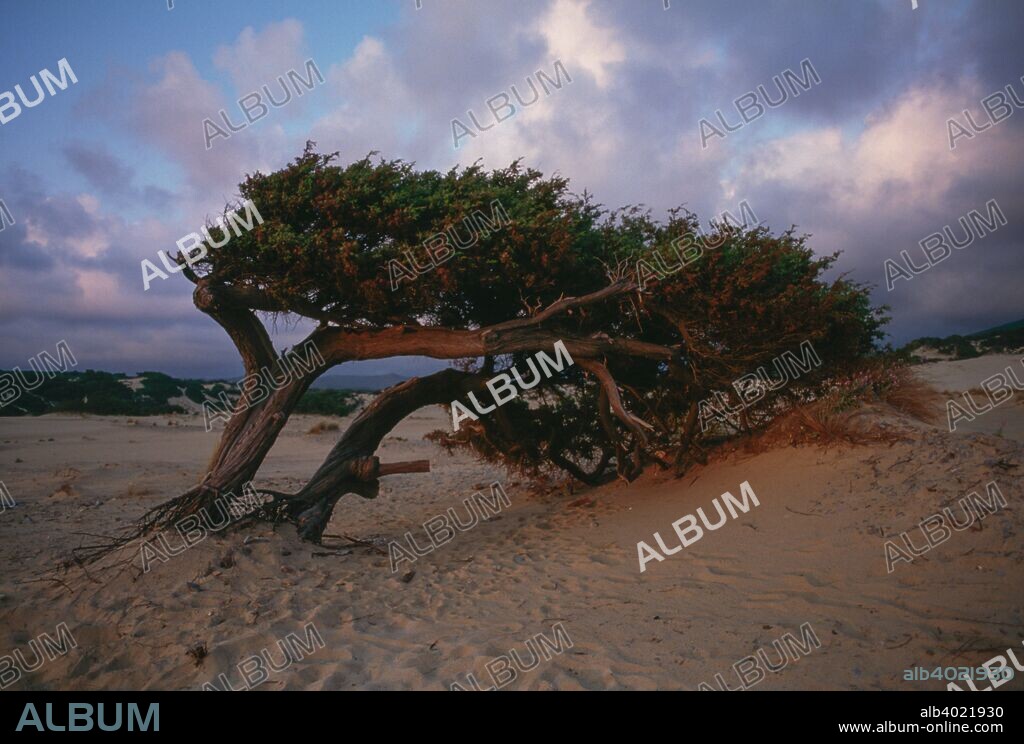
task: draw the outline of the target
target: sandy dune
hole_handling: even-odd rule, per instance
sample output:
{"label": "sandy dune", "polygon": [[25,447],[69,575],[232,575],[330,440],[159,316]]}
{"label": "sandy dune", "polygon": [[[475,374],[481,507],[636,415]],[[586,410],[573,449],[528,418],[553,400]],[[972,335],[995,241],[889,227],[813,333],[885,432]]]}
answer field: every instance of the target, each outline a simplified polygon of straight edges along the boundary
{"label": "sandy dune", "polygon": [[[919,376],[945,395],[947,400],[954,400],[960,405],[964,405],[963,393],[972,391],[972,400],[980,407],[987,406],[987,398],[980,385],[983,381],[1012,367],[1018,379],[1024,379],[1024,368],[1021,355],[993,354],[971,359],[923,365],[917,368]],[[1024,403],[1024,394],[1018,393],[1013,397],[973,421],[957,420],[956,431],[994,433],[1020,441],[1024,439],[1024,417],[1020,408]]]}
{"label": "sandy dune", "polygon": [[[108,581],[67,573],[65,587],[39,574],[89,533],[103,533],[189,486],[216,441],[193,417],[126,418],[58,417],[0,419],[0,476],[19,505],[0,514],[0,547],[6,569],[0,582],[0,655],[19,648],[31,662],[28,641],[66,622],[79,646],[23,676],[8,689],[198,688],[222,674],[235,688],[243,685],[238,663],[269,648],[280,659],[276,642],[312,623],[326,644],[281,672],[272,672],[259,689],[446,688],[472,674],[484,688],[492,683],[486,664],[514,649],[531,668],[531,639],[560,624],[573,643],[507,684],[510,689],[693,689],[719,674],[731,689],[740,685],[732,665],[763,648],[774,659],[773,641],[809,622],[821,646],[757,682],[756,689],[944,689],[944,680],[904,681],[904,668],[979,665],[1012,647],[1024,662],[1024,513],[1020,507],[1024,448],[994,417],[1013,414],[1017,434],[1023,409],[1015,400],[976,423],[984,430],[948,434],[942,419],[933,427],[890,416],[885,422],[906,432],[897,444],[824,449],[804,446],[755,454],[734,451],[678,480],[651,473],[636,482],[570,494],[559,488],[544,493],[464,456],[448,457],[421,435],[446,423],[441,409],[425,410],[403,422],[384,445],[382,460],[431,459],[432,474],[387,477],[376,502],[347,497],[340,502],[329,531],[374,544],[329,550],[300,543],[291,529],[262,529],[210,538],[140,576],[136,570]],[[512,505],[393,574],[383,546],[410,531],[421,546],[427,542],[422,524],[496,480],[503,483]],[[907,530],[916,546],[923,542],[917,523],[994,479],[1008,504],[922,555],[887,572],[884,544]],[[702,506],[714,517],[711,500],[747,481],[761,504],[640,573],[636,544],[660,532],[671,549],[672,522]],[[335,435],[304,433],[322,417],[295,417],[259,474],[258,487],[296,488],[327,454]],[[943,390],[969,390],[987,375],[941,363],[925,367]],[[187,652],[203,644],[208,654],[198,662]],[[1020,673],[1002,689],[1024,689]]]}

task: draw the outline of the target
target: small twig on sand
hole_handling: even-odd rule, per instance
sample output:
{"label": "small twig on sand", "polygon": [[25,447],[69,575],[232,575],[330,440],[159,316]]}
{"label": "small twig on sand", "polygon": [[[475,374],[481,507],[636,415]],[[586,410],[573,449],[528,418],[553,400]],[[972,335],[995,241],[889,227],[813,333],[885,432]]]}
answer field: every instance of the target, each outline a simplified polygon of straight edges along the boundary
{"label": "small twig on sand", "polygon": [[351,546],[364,547],[369,548],[382,555],[387,555],[387,552],[373,543],[355,538],[349,535],[342,533],[341,535],[325,534],[324,537],[329,538],[340,539],[349,541],[344,545],[339,547]]}
{"label": "small twig on sand", "polygon": [[54,576],[49,576],[49,577],[34,579],[28,579],[16,582],[18,584],[41,583],[54,583],[58,584],[64,588],[70,593],[74,594],[74,590],[64,581]]}
{"label": "small twig on sand", "polygon": [[371,613],[369,614],[352,618],[348,620],[341,621],[341,624],[353,623],[357,621],[375,616],[375,615],[379,613]]}
{"label": "small twig on sand", "polygon": [[910,634],[906,634],[908,638],[903,642],[897,645],[893,646],[886,646],[885,648],[888,650],[893,650],[904,647],[908,644],[913,640],[914,636]]}
{"label": "small twig on sand", "polygon": [[822,515],[818,514],[808,513],[798,511],[786,506],[785,508],[789,511],[800,515],[807,516],[821,517]]}

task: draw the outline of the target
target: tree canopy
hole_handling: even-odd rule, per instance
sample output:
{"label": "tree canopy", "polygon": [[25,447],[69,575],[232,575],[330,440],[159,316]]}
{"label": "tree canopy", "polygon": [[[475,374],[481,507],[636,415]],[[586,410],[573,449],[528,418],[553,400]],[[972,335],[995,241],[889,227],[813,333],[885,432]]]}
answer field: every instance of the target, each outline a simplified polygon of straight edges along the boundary
{"label": "tree canopy", "polygon": [[[318,540],[338,498],[348,492],[373,498],[382,474],[421,471],[419,464],[381,464],[374,454],[385,434],[415,409],[487,394],[486,382],[562,342],[575,363],[459,430],[435,432],[435,440],[531,473],[555,469],[592,485],[617,476],[632,479],[651,463],[681,473],[716,438],[765,425],[788,403],[820,394],[827,379],[872,352],[886,319],[882,309],[871,307],[868,288],[841,276],[827,277],[838,255],[815,256],[803,235],[717,221],[704,230],[695,214],[680,206],[660,220],[642,206],[608,210],[558,176],[547,177],[519,162],[491,172],[475,165],[442,173],[370,156],[345,166],[308,144],[302,155],[276,173],[249,175],[239,193],[256,206],[263,221],[225,241],[227,227],[210,227],[204,257],[176,257],[195,286],[195,305],[225,327],[251,374],[281,365],[260,314],[302,316],[317,323],[307,339],[323,353],[323,365],[264,396],[244,392],[199,487],[151,514],[143,529],[159,527],[252,479],[288,417],[317,374],[346,361],[422,354],[452,361],[452,368],[385,389],[352,423],[322,466],[298,493],[276,493],[257,517],[293,521],[306,539]],[[810,345],[821,364],[778,381],[778,360]],[[730,402],[736,417],[706,425],[707,401]],[[763,378],[749,397],[736,381]]]}

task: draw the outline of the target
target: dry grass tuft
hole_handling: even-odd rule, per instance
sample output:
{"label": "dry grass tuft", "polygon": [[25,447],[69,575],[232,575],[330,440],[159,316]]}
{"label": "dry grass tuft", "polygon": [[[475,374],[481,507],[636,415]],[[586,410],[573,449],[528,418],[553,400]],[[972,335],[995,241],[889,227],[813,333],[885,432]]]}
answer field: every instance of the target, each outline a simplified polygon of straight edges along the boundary
{"label": "dry grass tuft", "polygon": [[338,431],[339,427],[337,423],[331,422],[321,421],[310,428],[306,434],[316,435],[328,432]]}
{"label": "dry grass tuft", "polygon": [[933,422],[941,411],[942,395],[936,390],[919,378],[907,367],[900,367],[895,370],[893,383],[878,394],[881,400],[899,411],[924,422]]}
{"label": "dry grass tuft", "polygon": [[761,451],[778,446],[811,443],[822,445],[845,444],[891,443],[899,440],[901,435],[894,429],[880,424],[870,406],[880,404],[924,422],[932,422],[941,410],[941,394],[919,379],[908,366],[879,360],[866,365],[855,372],[834,381],[826,394],[817,400],[796,407],[772,423],[764,433],[750,442],[747,448]]}
{"label": "dry grass tuft", "polygon": [[862,410],[834,410],[826,399],[794,408],[791,412],[775,422],[760,436],[752,440],[748,449],[763,451],[777,447],[804,444],[815,444],[825,446],[840,444],[859,445],[880,442],[894,442],[900,438],[896,433],[869,421],[869,412]]}

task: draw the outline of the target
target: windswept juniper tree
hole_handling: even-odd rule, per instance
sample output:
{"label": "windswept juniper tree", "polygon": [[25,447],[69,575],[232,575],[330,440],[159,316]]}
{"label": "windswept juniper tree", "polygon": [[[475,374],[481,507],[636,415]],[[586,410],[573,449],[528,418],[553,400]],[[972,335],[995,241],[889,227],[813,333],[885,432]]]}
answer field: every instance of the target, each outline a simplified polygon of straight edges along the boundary
{"label": "windswept juniper tree", "polygon": [[[735,401],[734,379],[770,367],[775,358],[809,341],[824,365],[751,404],[726,429],[751,430],[767,422],[788,401],[812,396],[830,375],[871,351],[885,319],[870,303],[867,289],[842,278],[827,281],[823,276],[837,256],[816,257],[792,229],[775,237],[766,228],[714,223],[705,235],[695,215],[680,207],[661,223],[640,207],[608,213],[587,195],[572,195],[564,178],[548,178],[517,163],[489,173],[477,166],[443,172],[417,171],[409,162],[362,159],[343,168],[308,145],[303,155],[277,173],[251,175],[240,185],[241,197],[255,203],[264,222],[217,248],[224,236],[212,227],[205,255],[182,271],[195,284],[194,303],[227,331],[251,376],[263,370],[288,381],[268,394],[244,391],[197,486],[148,513],[128,539],[142,537],[213,506],[219,494],[238,493],[254,477],[299,400],[319,374],[343,362],[413,355],[457,361],[451,368],[388,388],[357,416],[307,483],[294,494],[262,490],[267,501],[247,518],[294,523],[303,539],[319,542],[337,500],[348,493],[373,499],[384,474],[423,471],[416,463],[381,464],[375,454],[383,438],[401,420],[421,407],[475,398],[492,403],[486,382],[514,368],[529,382],[531,358],[561,341],[574,363],[491,412],[434,436],[444,447],[465,447],[483,457],[525,472],[562,471],[587,484],[637,476],[650,463],[681,473],[724,428],[701,426],[702,407],[717,392]],[[318,324],[301,345],[313,342],[325,361],[309,374],[289,375],[260,318],[304,317]]]}

